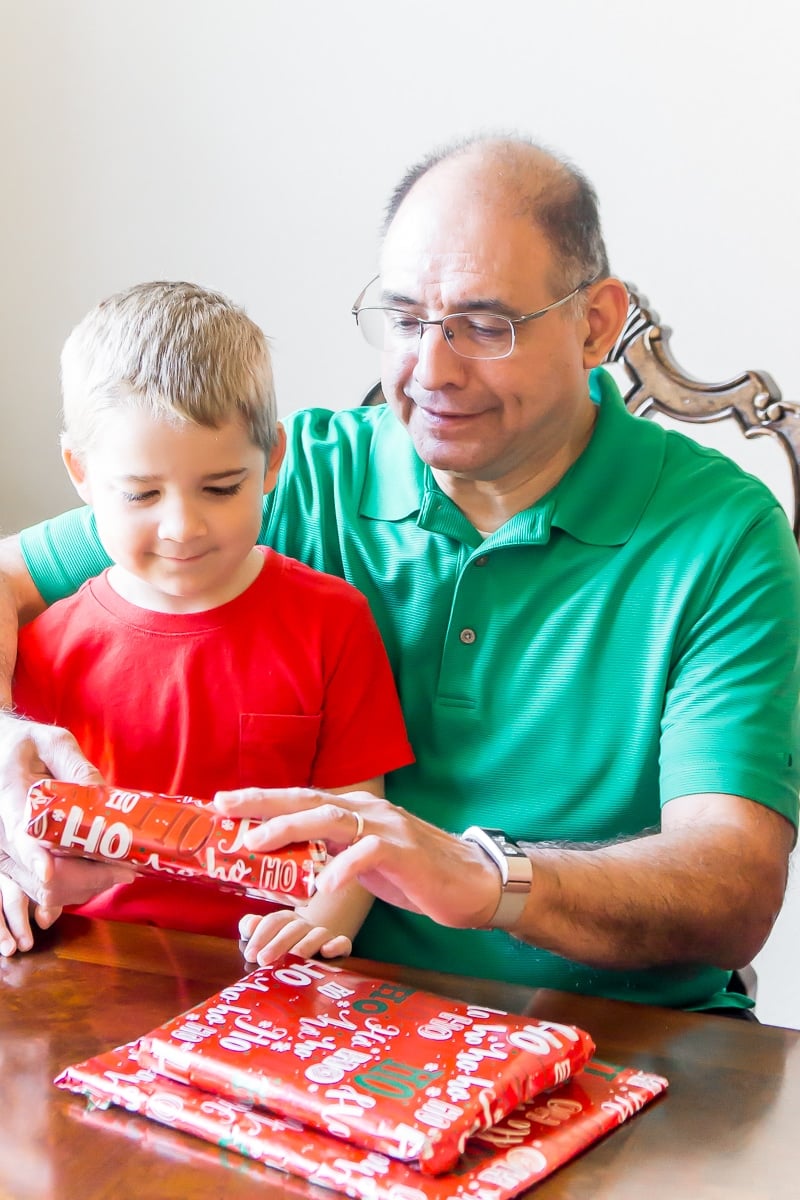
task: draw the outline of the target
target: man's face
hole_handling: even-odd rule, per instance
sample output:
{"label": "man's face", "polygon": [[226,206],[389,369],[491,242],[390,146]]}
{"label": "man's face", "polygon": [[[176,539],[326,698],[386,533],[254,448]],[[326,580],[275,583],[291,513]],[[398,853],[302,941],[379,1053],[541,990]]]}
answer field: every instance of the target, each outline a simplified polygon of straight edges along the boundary
{"label": "man's face", "polygon": [[[589,326],[570,304],[516,329],[516,345],[510,357],[490,361],[457,357],[438,327],[429,327],[403,351],[384,353],[381,384],[388,402],[409,432],[419,454],[438,474],[513,487],[537,473],[574,439],[576,427],[592,420],[584,348]],[[552,253],[544,236],[526,217],[515,215],[511,204],[498,200],[457,160],[434,169],[417,184],[401,206],[385,237],[380,268],[381,304],[401,308],[428,320],[477,307],[511,317],[534,311],[560,298]]]}
{"label": "man's face", "polygon": [[211,429],[188,421],[166,422],[134,406],[105,414],[97,446],[89,449],[79,462],[65,453],[68,468],[82,497],[93,506],[99,534],[110,557],[124,573],[123,595],[146,608],[177,612],[201,611],[223,603],[249,582],[247,562],[257,538],[261,522],[263,493],[273,483],[273,473],[265,474],[265,453],[251,442],[242,422],[235,419]]}

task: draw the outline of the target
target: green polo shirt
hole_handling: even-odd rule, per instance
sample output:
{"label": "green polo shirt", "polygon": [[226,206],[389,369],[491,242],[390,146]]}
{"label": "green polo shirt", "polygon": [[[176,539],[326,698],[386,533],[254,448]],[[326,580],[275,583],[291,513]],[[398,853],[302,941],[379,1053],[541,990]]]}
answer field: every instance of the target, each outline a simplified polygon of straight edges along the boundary
{"label": "green polo shirt", "polygon": [[[595,843],[657,827],[662,803],[685,793],[720,792],[745,795],[796,820],[800,770],[798,725],[800,561],[788,522],[770,490],[712,450],[628,413],[611,378],[601,370],[591,380],[599,417],[587,449],[551,492],[484,540],[444,494],[388,408],[302,411],[287,420],[289,451],[274,494],[266,498],[261,540],[320,569],[344,576],[367,595],[387,645],[417,761],[387,779],[387,793],[393,801],[450,831],[472,824],[500,826],[514,839]],[[378,902],[359,936],[356,952],[376,959],[686,1008],[741,1001],[721,995],[730,973],[709,966],[618,972],[585,967],[529,946],[502,932],[453,931]],[[48,601],[66,593],[106,564],[89,513],[79,510],[23,533],[22,550],[37,585]]]}

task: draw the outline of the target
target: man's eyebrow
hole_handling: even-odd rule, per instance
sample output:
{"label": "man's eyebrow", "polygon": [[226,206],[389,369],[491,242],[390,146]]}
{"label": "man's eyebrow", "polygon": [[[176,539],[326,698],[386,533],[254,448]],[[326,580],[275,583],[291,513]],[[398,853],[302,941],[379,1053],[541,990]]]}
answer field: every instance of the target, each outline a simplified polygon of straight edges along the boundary
{"label": "man's eyebrow", "polygon": [[458,311],[467,312],[473,312],[477,311],[494,313],[508,317],[515,317],[519,315],[519,309],[508,304],[496,297],[486,297],[482,298],[474,298],[464,302]]}
{"label": "man's eyebrow", "polygon": [[[475,312],[487,312],[514,318],[519,315],[519,310],[496,297],[475,297],[458,303],[451,311],[460,313]],[[400,293],[383,291],[381,295],[382,304],[390,306],[419,307],[419,301]]]}
{"label": "man's eyebrow", "polygon": [[399,293],[384,290],[381,292],[380,297],[382,303],[389,306],[400,305],[411,307],[417,306],[418,302],[409,296]]}

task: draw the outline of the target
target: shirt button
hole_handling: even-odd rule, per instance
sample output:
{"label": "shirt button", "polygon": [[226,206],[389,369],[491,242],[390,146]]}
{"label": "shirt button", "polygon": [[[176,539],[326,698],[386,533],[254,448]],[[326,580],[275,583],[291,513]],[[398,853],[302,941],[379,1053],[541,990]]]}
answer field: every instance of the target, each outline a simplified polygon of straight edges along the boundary
{"label": "shirt button", "polygon": [[476,641],[477,636],[475,630],[471,628],[463,628],[459,635],[460,641],[464,644],[470,645]]}
{"label": "shirt button", "polygon": [[477,567],[481,567],[485,566],[488,562],[488,555],[482,555],[474,560],[474,565]]}

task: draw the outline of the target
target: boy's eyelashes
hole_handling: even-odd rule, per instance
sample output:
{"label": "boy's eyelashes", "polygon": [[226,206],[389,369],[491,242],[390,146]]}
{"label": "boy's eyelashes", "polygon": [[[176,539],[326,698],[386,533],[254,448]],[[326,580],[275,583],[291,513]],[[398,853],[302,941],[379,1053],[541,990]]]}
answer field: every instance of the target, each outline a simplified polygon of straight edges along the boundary
{"label": "boy's eyelashes", "polygon": [[233,484],[224,486],[214,485],[208,485],[203,491],[215,496],[233,496],[240,492],[245,480],[241,480]]}
{"label": "boy's eyelashes", "polygon": [[[224,486],[216,485],[208,485],[202,490],[207,494],[213,497],[227,497],[234,496],[241,491],[244,481],[243,479],[233,484]],[[127,503],[144,503],[158,498],[159,494],[158,490],[150,490],[137,493],[121,492],[122,499]]]}
{"label": "boy's eyelashes", "polygon": [[122,491],[121,495],[123,500],[128,503],[140,503],[154,498],[157,494],[156,492],[152,491],[137,493],[130,493]]}

